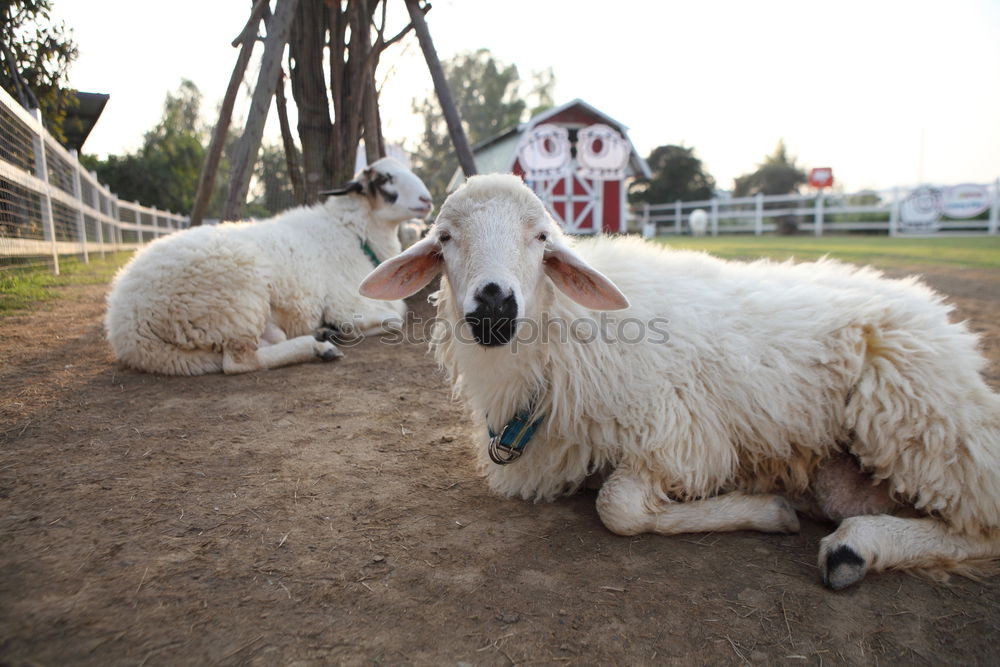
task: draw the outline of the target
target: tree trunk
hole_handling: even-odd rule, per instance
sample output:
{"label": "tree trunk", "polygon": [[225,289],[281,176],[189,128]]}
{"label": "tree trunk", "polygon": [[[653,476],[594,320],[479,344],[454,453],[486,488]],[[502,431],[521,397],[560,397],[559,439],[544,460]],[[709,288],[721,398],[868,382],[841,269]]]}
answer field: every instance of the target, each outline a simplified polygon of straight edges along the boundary
{"label": "tree trunk", "polygon": [[366,82],[364,104],[364,128],[363,133],[365,145],[367,163],[370,164],[386,155],[383,135],[382,135],[378,101],[378,95],[373,76]]}
{"label": "tree trunk", "polygon": [[[313,0],[306,0],[300,3],[291,39],[290,52],[294,65],[290,71],[293,97],[298,110],[298,132],[303,155],[303,180],[305,203],[315,203],[318,198],[318,191],[332,185],[329,180],[331,168],[329,153],[334,134],[329,109],[329,101],[323,70],[323,52],[327,27],[326,18],[327,10],[324,4]],[[338,12],[338,8],[331,8],[329,12]]]}
{"label": "tree trunk", "polygon": [[[316,201],[317,190],[347,182],[353,177],[359,142],[364,132],[369,161],[385,155],[374,75],[381,52],[406,34],[413,26],[408,26],[390,39],[384,35],[387,0],[357,0],[339,1],[303,0],[293,30],[291,55],[295,65],[291,72],[293,94],[299,110],[299,132],[303,158],[306,201]],[[322,58],[323,48],[329,46],[329,97],[325,86]],[[381,24],[373,27],[377,38],[372,42],[373,16],[379,6],[382,10]]]}
{"label": "tree trunk", "polygon": [[260,148],[264,126],[281,70],[283,56],[299,0],[279,0],[274,13],[267,26],[267,34],[261,68],[253,94],[244,133],[234,151],[230,187],[223,213],[225,220],[239,219],[244,208],[254,165]]}
{"label": "tree trunk", "polygon": [[294,201],[298,205],[303,205],[305,201],[299,155],[291,133],[287,112],[287,104],[284,91],[285,83],[285,77],[281,75],[275,92],[276,98],[276,106],[288,173],[293,192]]}

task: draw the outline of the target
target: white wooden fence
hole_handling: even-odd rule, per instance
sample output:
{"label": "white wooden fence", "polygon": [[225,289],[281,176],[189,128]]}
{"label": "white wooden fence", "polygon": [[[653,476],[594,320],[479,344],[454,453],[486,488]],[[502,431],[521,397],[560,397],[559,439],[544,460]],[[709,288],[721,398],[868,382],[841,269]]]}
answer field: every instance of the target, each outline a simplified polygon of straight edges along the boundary
{"label": "white wooden fence", "polygon": [[[1000,180],[991,184],[944,187],[897,188],[879,191],[871,190],[853,193],[826,192],[822,194],[763,196],[736,198],[718,198],[709,200],[634,206],[630,211],[630,227],[643,232],[645,236],[690,234],[689,217],[694,210],[703,209],[709,216],[708,234],[740,233],[758,235],[775,232],[783,225],[794,225],[800,233],[815,234],[853,232],[877,232],[896,236],[937,233],[997,234],[1000,214]],[[973,218],[957,217],[959,208],[940,205],[948,193],[960,189],[963,194],[977,193],[986,210],[977,210]]]}
{"label": "white wooden fence", "polygon": [[91,253],[134,249],[156,238],[188,226],[188,217],[120,200],[81,165],[75,152],[67,152],[43,127],[37,109],[29,113],[0,88],[0,269],[17,266],[48,264],[58,274],[60,256],[75,255],[87,262]]}

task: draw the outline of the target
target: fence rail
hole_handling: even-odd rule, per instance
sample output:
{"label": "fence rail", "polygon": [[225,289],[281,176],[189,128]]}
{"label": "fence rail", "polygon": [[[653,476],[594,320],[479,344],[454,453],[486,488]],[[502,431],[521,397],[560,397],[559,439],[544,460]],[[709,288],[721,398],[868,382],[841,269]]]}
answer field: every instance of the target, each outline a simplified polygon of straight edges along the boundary
{"label": "fence rail", "polygon": [[949,187],[926,186],[851,193],[826,192],[812,195],[762,195],[740,198],[718,198],[709,200],[634,206],[630,211],[630,227],[641,230],[644,236],[691,234],[690,214],[697,209],[705,210],[708,218],[707,234],[714,235],[729,233],[761,234],[792,230],[819,235],[831,232],[883,232],[895,236],[935,233],[997,234],[1000,215],[1000,179],[988,185],[966,184]]}
{"label": "fence rail", "polygon": [[88,262],[90,254],[135,249],[156,238],[189,226],[188,217],[121,200],[80,164],[76,151],[67,151],[44,128],[37,110],[25,111],[5,90],[0,89],[0,269],[16,266],[47,264],[58,274],[60,256],[75,255]]}

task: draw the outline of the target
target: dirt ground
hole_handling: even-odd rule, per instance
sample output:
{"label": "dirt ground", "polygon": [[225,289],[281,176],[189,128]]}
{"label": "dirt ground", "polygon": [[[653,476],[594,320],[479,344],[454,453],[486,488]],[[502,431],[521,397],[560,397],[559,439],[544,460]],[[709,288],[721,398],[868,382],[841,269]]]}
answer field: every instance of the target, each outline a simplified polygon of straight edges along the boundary
{"label": "dirt ground", "polygon": [[[48,309],[0,321],[0,663],[13,665],[338,664],[506,665],[511,664],[995,664],[1000,633],[1000,577],[982,583],[956,578],[945,584],[898,573],[871,576],[860,585],[834,594],[821,586],[815,564],[818,541],[831,527],[804,520],[801,534],[782,536],[747,533],[617,537],[602,528],[591,491],[547,505],[492,497],[474,469],[467,444],[473,433],[423,346],[364,342],[338,363],[306,365],[235,377],[164,378],[118,368],[102,338],[103,287],[81,287]],[[956,303],[958,315],[984,334],[989,382],[1000,388],[1000,267],[995,271],[932,270],[925,278]]]}

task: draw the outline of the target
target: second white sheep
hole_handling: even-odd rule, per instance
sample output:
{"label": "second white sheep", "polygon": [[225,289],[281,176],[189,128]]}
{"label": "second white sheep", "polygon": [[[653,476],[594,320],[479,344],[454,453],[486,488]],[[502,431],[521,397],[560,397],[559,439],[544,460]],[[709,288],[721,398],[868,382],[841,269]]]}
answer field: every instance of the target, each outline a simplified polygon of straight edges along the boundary
{"label": "second white sheep", "polygon": [[172,375],[196,375],[215,372],[236,373],[341,356],[340,350],[327,339],[330,332],[372,333],[381,330],[383,323],[403,316],[406,308],[402,301],[382,302],[358,296],[357,287],[374,265],[398,254],[401,249],[396,227],[404,220],[429,214],[432,202],[429,192],[417,176],[389,157],[372,164],[322,204],[294,209],[266,221],[225,224],[193,228],[158,240],[143,249],[116,275],[108,301],[106,335],[119,361],[142,371]]}

